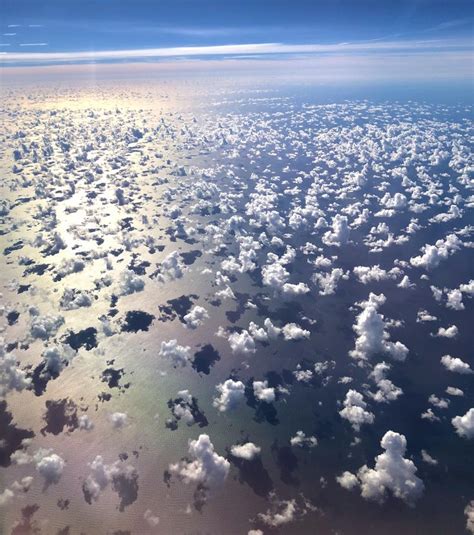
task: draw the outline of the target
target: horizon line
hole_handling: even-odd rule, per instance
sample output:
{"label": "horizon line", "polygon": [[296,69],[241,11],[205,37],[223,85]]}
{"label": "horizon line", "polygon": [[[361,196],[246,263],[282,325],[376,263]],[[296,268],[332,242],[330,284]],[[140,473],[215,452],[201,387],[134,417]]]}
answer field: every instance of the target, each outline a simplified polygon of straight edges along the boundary
{"label": "horizon line", "polygon": [[243,54],[250,55],[328,54],[341,53],[357,54],[359,52],[384,52],[397,51],[414,52],[434,50],[438,51],[455,49],[472,51],[473,47],[472,40],[450,40],[430,39],[432,40],[374,41],[344,42],[329,44],[312,43],[308,44],[289,44],[273,42],[261,43],[235,44],[133,49],[68,51],[70,52],[0,52],[0,66],[5,67],[29,63],[38,65],[42,64],[77,63],[87,61],[106,61],[146,58],[161,58],[207,56],[231,56]]}

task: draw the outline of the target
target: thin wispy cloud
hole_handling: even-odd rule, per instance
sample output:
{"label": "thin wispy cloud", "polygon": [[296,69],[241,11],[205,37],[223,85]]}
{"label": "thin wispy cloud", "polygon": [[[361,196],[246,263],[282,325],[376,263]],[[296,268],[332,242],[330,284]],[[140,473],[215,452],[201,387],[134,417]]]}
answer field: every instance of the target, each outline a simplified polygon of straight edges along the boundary
{"label": "thin wispy cloud", "polygon": [[[142,59],[207,56],[267,55],[316,54],[342,54],[372,53],[409,52],[455,50],[469,50],[473,47],[469,40],[434,40],[425,40],[349,42],[330,44],[305,44],[259,43],[177,47],[113,50],[62,52],[8,52],[2,56],[2,63],[6,64],[13,63],[17,64],[26,63],[69,63],[89,61],[112,61]],[[48,43],[24,43],[19,46],[46,46]]]}

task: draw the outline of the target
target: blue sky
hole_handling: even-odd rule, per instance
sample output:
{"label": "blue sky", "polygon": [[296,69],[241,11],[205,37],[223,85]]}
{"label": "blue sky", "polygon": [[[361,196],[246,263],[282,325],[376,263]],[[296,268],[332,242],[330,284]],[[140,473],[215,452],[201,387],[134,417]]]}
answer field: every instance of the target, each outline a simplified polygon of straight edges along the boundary
{"label": "blue sky", "polygon": [[[473,2],[464,0],[376,0],[372,1],[342,0],[220,0],[3,0],[1,10],[0,61],[19,63],[23,61],[47,62],[46,53],[76,53],[72,55],[50,56],[55,61],[89,61],[96,55],[98,61],[112,61],[120,59],[120,54],[96,54],[103,51],[129,51],[122,59],[137,58],[140,50],[165,49],[169,52],[149,53],[144,57],[183,56],[213,56],[277,54],[326,54],[343,50],[348,53],[400,50],[464,50],[472,43],[473,20]],[[253,48],[202,48],[244,44],[266,46]],[[294,45],[313,45],[308,50]]]}

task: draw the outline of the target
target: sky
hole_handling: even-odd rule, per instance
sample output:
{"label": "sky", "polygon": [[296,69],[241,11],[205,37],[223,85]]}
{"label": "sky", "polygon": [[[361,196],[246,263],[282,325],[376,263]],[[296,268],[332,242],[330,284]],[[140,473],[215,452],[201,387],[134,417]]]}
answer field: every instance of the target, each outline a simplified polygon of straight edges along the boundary
{"label": "sky", "polygon": [[2,0],[0,16],[0,65],[6,66],[125,61],[161,61],[168,58],[259,58],[320,57],[328,55],[366,55],[421,54],[442,55],[448,53],[457,64],[462,59],[468,71],[472,44],[474,13],[472,1],[462,0],[370,0],[366,1],[346,0],[242,0],[236,1],[192,0]]}

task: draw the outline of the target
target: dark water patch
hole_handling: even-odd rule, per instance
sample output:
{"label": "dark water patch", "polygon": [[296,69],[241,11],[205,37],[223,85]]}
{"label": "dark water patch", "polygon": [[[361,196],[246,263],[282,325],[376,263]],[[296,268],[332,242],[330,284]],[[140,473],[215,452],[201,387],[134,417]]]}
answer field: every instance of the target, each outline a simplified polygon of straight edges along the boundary
{"label": "dark water patch", "polygon": [[292,450],[290,446],[285,446],[279,447],[277,442],[274,442],[271,447],[271,450],[277,465],[279,467],[281,480],[288,485],[297,486],[299,485],[299,481],[294,474],[298,467],[298,459]]}
{"label": "dark water patch", "polygon": [[198,373],[203,373],[207,375],[210,373],[210,368],[215,365],[216,362],[220,360],[220,356],[216,349],[210,344],[207,344],[194,354],[192,366]]}
{"label": "dark water patch", "polygon": [[137,261],[137,256],[136,254],[128,266],[128,269],[134,272],[135,274],[140,275],[145,275],[146,273],[146,268],[150,266],[151,264],[150,262],[145,260],[143,261]]}
{"label": "dark water patch", "polygon": [[171,481],[172,479],[172,475],[170,471],[166,469],[163,473],[163,481],[166,485],[169,489],[170,487]]}
{"label": "dark water patch", "polygon": [[180,253],[181,256],[185,265],[189,266],[193,264],[197,259],[198,258],[202,256],[202,252],[199,250],[192,250],[194,251],[184,252]]}
{"label": "dark water patch", "polygon": [[54,435],[60,434],[65,428],[69,431],[72,431],[78,427],[77,406],[73,400],[66,398],[59,400],[47,400],[45,404],[46,406],[46,412],[43,418],[47,424],[40,430],[42,434],[50,433]]}
{"label": "dark water patch", "polygon": [[108,368],[102,372],[101,378],[102,382],[106,382],[110,388],[115,388],[120,386],[119,382],[121,378],[124,374],[124,368],[118,369]]}
{"label": "dark water patch", "polygon": [[122,325],[122,332],[129,332],[148,331],[149,327],[155,318],[155,316],[143,311],[128,311]]}
{"label": "dark water patch", "polygon": [[187,422],[188,426],[196,424],[201,428],[208,426],[208,421],[203,411],[199,407],[197,397],[196,399],[193,395],[190,400],[183,397],[179,396],[174,399],[169,399],[167,404],[172,413],[172,417],[167,420],[165,425],[169,429],[176,430],[178,426],[178,422],[182,419],[183,415],[179,411],[188,411],[191,413],[193,420]]}
{"label": "dark water patch", "polygon": [[277,411],[273,403],[264,402],[257,399],[254,394],[253,385],[253,377],[248,380],[245,386],[245,396],[247,405],[255,409],[254,420],[259,423],[266,421],[272,425],[279,425],[279,420],[277,416]]}
{"label": "dark water patch", "polygon": [[139,487],[138,484],[138,474],[135,468],[122,472],[114,476],[112,480],[112,484],[113,490],[120,496],[119,511],[123,512],[125,508],[133,503],[137,500]]}
{"label": "dark water patch", "polygon": [[62,510],[66,510],[68,509],[70,504],[70,500],[69,499],[65,499],[61,498],[57,501],[57,506]]}
{"label": "dark water patch", "polygon": [[189,295],[183,295],[177,298],[168,300],[166,304],[158,306],[160,313],[159,321],[171,321],[178,317],[181,322],[184,322],[184,317],[191,309],[195,301],[200,297],[194,293]]}
{"label": "dark water patch", "polygon": [[130,231],[134,230],[133,224],[133,217],[126,217],[119,221],[120,227],[122,230],[126,230]]}
{"label": "dark water patch", "polygon": [[246,304],[249,301],[250,295],[246,293],[235,292],[235,296],[237,301],[237,306],[236,310],[232,311],[227,311],[226,314],[227,319],[232,323],[236,323],[247,310]]}
{"label": "dark water patch", "polygon": [[[27,372],[27,375],[31,380],[33,386],[33,390],[36,396],[41,396],[45,392],[47,385],[50,380],[54,380],[59,377],[60,371],[58,370],[48,370],[46,362],[43,361],[34,368],[33,372]],[[62,364],[67,367],[68,361],[67,360],[63,360]]]}
{"label": "dark water patch", "polygon": [[24,293],[24,292],[28,291],[31,286],[30,284],[25,284],[27,285],[19,285],[17,291],[18,294]]}
{"label": "dark water patch", "polygon": [[71,348],[77,351],[82,347],[89,351],[97,346],[97,331],[94,327],[90,327],[76,333],[72,331],[64,338],[65,343],[69,344]]}
{"label": "dark water patch", "polygon": [[204,506],[206,503],[209,490],[203,483],[199,483],[196,488],[193,494],[193,506],[198,512],[202,513]]}
{"label": "dark water patch", "polygon": [[10,326],[14,325],[17,321],[20,315],[20,313],[16,311],[10,311],[6,316],[9,327]]}
{"label": "dark water patch", "polygon": [[49,264],[44,263],[42,264],[37,264],[28,268],[24,271],[23,276],[24,277],[31,274],[35,274],[39,276],[41,276],[45,273],[49,266]]}
{"label": "dark water patch", "polygon": [[23,241],[20,240],[9,246],[3,250],[3,255],[7,256],[13,252],[18,250],[22,249],[24,245]]}
{"label": "dark water patch", "polygon": [[7,409],[7,402],[3,399],[0,403],[0,466],[5,467],[9,466],[11,464],[10,460],[11,454],[21,448],[21,444],[24,439],[33,438],[35,435],[33,431],[20,428],[13,423],[13,416]]}
{"label": "dark water patch", "polygon": [[34,504],[32,505],[28,505],[21,509],[21,519],[16,522],[11,532],[11,535],[27,535],[40,534],[41,530],[37,523],[33,518],[34,515],[40,508],[38,504]]}
{"label": "dark water patch", "polygon": [[273,483],[268,472],[264,467],[261,458],[258,457],[252,460],[246,460],[229,454],[228,458],[231,463],[239,469],[239,480],[241,483],[245,483],[259,496],[266,496],[273,490]]}

